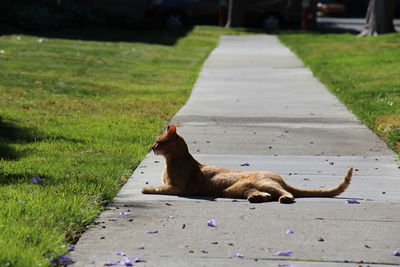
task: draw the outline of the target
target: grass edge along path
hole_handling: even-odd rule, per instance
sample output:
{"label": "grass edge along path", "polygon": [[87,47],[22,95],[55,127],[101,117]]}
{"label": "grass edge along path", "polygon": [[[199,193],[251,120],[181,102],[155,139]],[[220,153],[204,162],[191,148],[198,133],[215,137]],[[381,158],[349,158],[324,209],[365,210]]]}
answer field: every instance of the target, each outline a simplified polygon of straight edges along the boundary
{"label": "grass edge along path", "polygon": [[[186,101],[204,61],[217,43],[221,34],[247,34],[245,29],[226,29],[215,27],[197,27],[183,36],[179,35],[176,40],[169,40],[175,36],[164,32],[140,33],[128,31],[122,33],[125,41],[132,34],[134,42],[110,42],[84,41],[76,39],[49,38],[27,35],[0,35],[0,204],[0,266],[42,266],[57,265],[53,260],[66,253],[69,245],[77,240],[82,232],[91,224],[109,201],[115,196],[134,169],[147,153],[154,138],[166,125],[173,115]],[[112,32],[114,37],[119,33]]]}
{"label": "grass edge along path", "polygon": [[400,154],[400,37],[400,33],[389,34],[373,37],[360,38],[349,34],[318,34],[306,33],[298,34],[284,33],[279,35],[279,39],[302,59],[306,66],[310,68],[314,75],[335,95],[364,123],[386,142],[396,153]]}

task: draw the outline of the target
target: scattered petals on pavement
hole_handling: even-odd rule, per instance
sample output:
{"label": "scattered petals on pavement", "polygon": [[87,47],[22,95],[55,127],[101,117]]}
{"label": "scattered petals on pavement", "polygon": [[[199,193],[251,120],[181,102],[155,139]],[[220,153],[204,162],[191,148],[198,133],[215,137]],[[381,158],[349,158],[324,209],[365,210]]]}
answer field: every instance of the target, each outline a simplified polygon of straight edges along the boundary
{"label": "scattered petals on pavement", "polygon": [[136,262],[134,263],[139,262],[141,261],[139,257],[135,256],[137,257],[134,257],[133,262]]}
{"label": "scattered petals on pavement", "polygon": [[156,230],[150,230],[146,232],[148,233],[146,234],[155,234],[159,232]]}
{"label": "scattered petals on pavement", "polygon": [[233,255],[233,257],[244,258],[244,255],[240,253],[237,253]]}
{"label": "scattered petals on pavement", "polygon": [[117,221],[117,219],[115,218],[110,218],[109,221]]}
{"label": "scattered petals on pavement", "polygon": [[142,250],[145,249],[145,246],[143,245],[141,245],[137,248]]}
{"label": "scattered petals on pavement", "polygon": [[187,248],[189,246],[187,245],[179,245],[178,248]]}
{"label": "scattered petals on pavement", "polygon": [[212,227],[216,227],[217,225],[216,220],[215,219],[211,219],[207,221],[207,226]]}
{"label": "scattered petals on pavement", "polygon": [[288,250],[284,251],[279,251],[276,253],[274,254],[277,256],[291,256],[293,252],[291,250]]}
{"label": "scattered petals on pavement", "polygon": [[400,251],[395,250],[397,251],[393,251],[392,255],[395,256],[400,256]]}
{"label": "scattered petals on pavement", "polygon": [[40,184],[43,183],[43,179],[39,177],[33,177],[31,180],[32,182],[36,184]]}
{"label": "scattered petals on pavement", "polygon": [[66,265],[70,265],[74,263],[74,262],[71,257],[70,257],[67,255],[60,255],[57,259],[58,264],[63,266]]}
{"label": "scattered petals on pavement", "polygon": [[286,234],[291,235],[289,234],[294,234],[294,231],[290,229],[289,228],[286,232]]}
{"label": "scattered petals on pavement", "polygon": [[119,265],[126,266],[133,266],[133,264],[129,257],[125,257],[120,261],[118,263]]}
{"label": "scattered petals on pavement", "polygon": [[174,216],[169,216],[168,219],[174,219]]}
{"label": "scattered petals on pavement", "polygon": [[251,165],[247,162],[240,164],[240,166],[249,166]]}
{"label": "scattered petals on pavement", "polygon": [[131,214],[127,211],[125,211],[118,213],[122,216],[125,216]]}
{"label": "scattered petals on pavement", "polygon": [[348,199],[347,198],[346,203],[351,204],[360,204],[360,202],[354,199]]}
{"label": "scattered petals on pavement", "polygon": [[121,256],[125,256],[127,255],[123,252],[117,252],[116,255]]}

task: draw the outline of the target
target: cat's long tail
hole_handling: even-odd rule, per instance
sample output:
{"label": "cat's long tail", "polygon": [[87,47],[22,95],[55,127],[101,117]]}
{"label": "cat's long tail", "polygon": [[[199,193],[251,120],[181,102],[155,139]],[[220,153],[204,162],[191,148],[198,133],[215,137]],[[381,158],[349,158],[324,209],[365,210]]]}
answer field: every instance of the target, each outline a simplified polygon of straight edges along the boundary
{"label": "cat's long tail", "polygon": [[293,187],[289,185],[285,185],[287,186],[286,190],[293,194],[294,197],[333,197],[338,195],[344,192],[348,187],[351,181],[352,173],[353,173],[353,169],[354,168],[350,167],[342,183],[341,183],[335,187],[329,189],[319,190],[312,190],[300,189]]}

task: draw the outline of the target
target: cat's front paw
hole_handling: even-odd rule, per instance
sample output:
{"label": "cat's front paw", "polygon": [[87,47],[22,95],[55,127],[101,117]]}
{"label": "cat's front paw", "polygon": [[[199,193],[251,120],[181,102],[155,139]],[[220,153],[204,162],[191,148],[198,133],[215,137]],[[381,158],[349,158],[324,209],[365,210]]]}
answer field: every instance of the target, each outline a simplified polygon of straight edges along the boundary
{"label": "cat's front paw", "polygon": [[150,194],[154,193],[154,189],[151,187],[145,187],[141,189],[141,193],[144,194]]}

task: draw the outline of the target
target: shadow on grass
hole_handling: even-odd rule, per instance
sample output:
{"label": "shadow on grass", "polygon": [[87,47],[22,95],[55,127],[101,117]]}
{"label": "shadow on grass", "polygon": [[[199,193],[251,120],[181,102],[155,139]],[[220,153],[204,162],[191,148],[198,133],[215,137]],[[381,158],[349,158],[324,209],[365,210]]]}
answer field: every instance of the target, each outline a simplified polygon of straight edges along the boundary
{"label": "shadow on grass", "polygon": [[0,35],[20,34],[29,35],[36,35],[47,38],[57,38],[75,40],[110,42],[137,42],[172,46],[176,44],[179,39],[185,37],[194,27],[188,27],[172,30],[144,29],[132,29],[121,27],[96,27],[74,28],[70,28],[57,30],[37,31],[33,31],[25,30],[6,25],[0,25]]}
{"label": "shadow on grass", "polygon": [[0,116],[0,160],[15,160],[21,157],[22,153],[16,151],[13,147],[9,146],[14,143],[29,143],[35,141],[35,136],[37,136],[32,129],[19,127],[9,122],[5,122]]}

